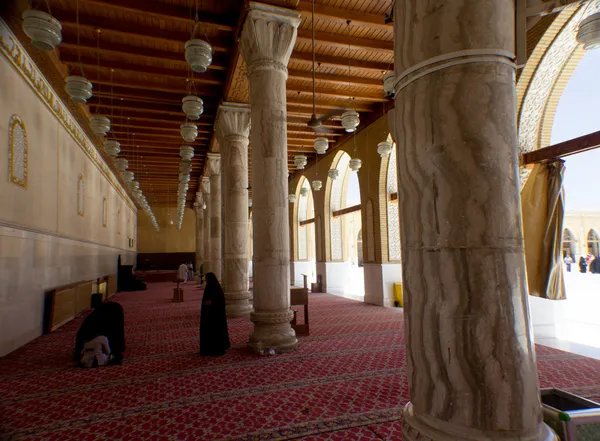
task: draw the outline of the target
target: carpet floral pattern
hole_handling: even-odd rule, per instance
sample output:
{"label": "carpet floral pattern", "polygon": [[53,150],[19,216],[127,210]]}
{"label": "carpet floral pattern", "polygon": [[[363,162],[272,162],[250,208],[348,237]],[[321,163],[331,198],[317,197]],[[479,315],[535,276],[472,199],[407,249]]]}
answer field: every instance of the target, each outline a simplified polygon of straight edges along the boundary
{"label": "carpet floral pattern", "polygon": [[[311,336],[302,338],[299,351],[278,356],[258,357],[247,351],[245,344],[253,325],[247,318],[229,319],[232,348],[224,357],[205,358],[198,355],[198,321],[202,291],[190,285],[185,286],[185,303],[170,303],[172,283],[153,283],[146,292],[120,293],[115,298],[125,308],[127,349],[124,365],[87,370],[76,368],[70,361],[70,354],[81,317],[53,333],[39,338],[0,360],[0,439],[61,441],[130,440],[279,440],[296,439],[332,441],[359,440],[401,440],[401,410],[408,397],[404,359],[404,331],[401,311],[377,307],[325,294],[313,294],[310,298]],[[537,350],[538,365],[542,387],[557,386],[600,401],[600,361],[539,346]]]}

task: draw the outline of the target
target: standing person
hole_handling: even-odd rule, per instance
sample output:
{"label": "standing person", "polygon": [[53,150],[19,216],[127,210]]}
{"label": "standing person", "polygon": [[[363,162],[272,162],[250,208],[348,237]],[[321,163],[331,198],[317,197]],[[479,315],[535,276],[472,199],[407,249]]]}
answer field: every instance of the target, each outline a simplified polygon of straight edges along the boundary
{"label": "standing person", "polygon": [[177,279],[181,281],[185,284],[187,280],[188,267],[187,266],[185,263],[182,263],[179,267],[177,273]]}
{"label": "standing person", "polygon": [[190,262],[188,264],[188,275],[187,273],[188,280],[193,281],[194,279],[194,273],[193,264],[194,263]]}
{"label": "standing person", "polygon": [[206,285],[204,291],[201,308],[200,329],[200,355],[224,355],[226,350],[230,348],[230,343],[227,324],[225,299],[223,291],[214,273],[210,272],[206,274]]}
{"label": "standing person", "polygon": [[600,274],[600,256],[596,256],[590,265],[591,272],[594,274]]}
{"label": "standing person", "polygon": [[587,262],[585,257],[583,256],[581,256],[579,260],[579,264],[580,272],[582,273],[586,273],[587,271]]}
{"label": "standing person", "polygon": [[564,259],[564,262],[566,266],[567,272],[571,272],[571,266],[574,262],[570,255],[567,254]]}

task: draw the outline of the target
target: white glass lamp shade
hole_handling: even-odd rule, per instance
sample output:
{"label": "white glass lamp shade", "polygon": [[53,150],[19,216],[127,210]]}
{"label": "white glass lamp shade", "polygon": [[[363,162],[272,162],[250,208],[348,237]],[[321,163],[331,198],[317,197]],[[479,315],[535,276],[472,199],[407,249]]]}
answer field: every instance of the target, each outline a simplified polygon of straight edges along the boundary
{"label": "white glass lamp shade", "polygon": [[114,140],[105,140],[104,143],[104,150],[108,155],[112,157],[116,157],[120,152],[121,151],[119,142]]}
{"label": "white glass lamp shade", "polygon": [[90,126],[93,132],[98,135],[102,136],[106,136],[106,133],[110,131],[110,119],[106,117],[99,115],[95,115],[90,118]]}
{"label": "white glass lamp shade", "polygon": [[300,190],[300,194],[302,197],[306,197],[307,196],[309,192],[309,188],[307,187],[302,187]]}
{"label": "white glass lamp shade", "polygon": [[325,154],[329,146],[328,139],[324,137],[320,137],[315,139],[314,143],[314,147],[318,154]]}
{"label": "white glass lamp shade", "polygon": [[360,169],[362,165],[362,161],[360,159],[356,158],[349,160],[349,166],[352,171],[356,172]]}
{"label": "white glass lamp shade", "polygon": [[358,126],[360,121],[359,119],[359,115],[355,110],[350,110],[342,113],[341,119],[342,125],[347,132],[354,132]]}
{"label": "white glass lamp shade", "polygon": [[591,15],[581,22],[576,38],[579,43],[584,45],[584,50],[592,50],[600,48],[600,12]]}
{"label": "white glass lamp shade", "polygon": [[294,157],[294,163],[297,169],[299,170],[304,169],[307,163],[307,157],[303,155],[297,155],[295,156]]}
{"label": "white glass lamp shade", "polygon": [[396,79],[395,74],[392,70],[383,76],[383,83],[384,93],[385,97],[389,98],[393,98],[395,96],[394,85]]}
{"label": "white glass lamp shade", "polygon": [[393,146],[389,141],[384,141],[377,144],[377,151],[381,158],[387,157],[391,154]]}
{"label": "white glass lamp shade", "polygon": [[126,171],[122,173],[123,180],[127,183],[131,183],[134,179],[134,173],[130,171]]}
{"label": "white glass lamp shade", "polygon": [[250,198],[248,202],[248,207],[251,208],[252,206],[252,201]]}
{"label": "white glass lamp shade", "polygon": [[23,23],[23,31],[31,40],[33,46],[41,50],[50,51],[56,48],[62,42],[62,27],[59,21],[52,17],[51,15],[39,10],[28,9],[22,13]]}
{"label": "white glass lamp shade", "polygon": [[116,167],[118,171],[122,172],[128,169],[128,160],[125,158],[118,158],[114,161],[115,163],[115,167]]}
{"label": "white glass lamp shade", "polygon": [[296,195],[294,194],[289,194],[288,197],[288,201],[291,203],[295,203],[296,201]]}
{"label": "white glass lamp shade", "polygon": [[319,191],[322,187],[322,181],[318,180],[314,180],[311,184],[312,187],[314,191]]}
{"label": "white glass lamp shade", "polygon": [[192,168],[191,162],[189,160],[185,160],[180,163],[179,168],[180,173],[190,173]]}
{"label": "white glass lamp shade", "polygon": [[193,39],[185,42],[185,58],[194,72],[202,73],[206,71],[212,62],[212,47],[205,41],[198,39]]}
{"label": "white glass lamp shade", "polygon": [[187,161],[191,161],[194,156],[194,150],[192,146],[181,146],[180,149],[180,155],[183,160]]}
{"label": "white glass lamp shade", "polygon": [[188,118],[192,120],[198,120],[203,112],[203,100],[197,96],[193,95],[189,95],[182,99],[182,109]]}
{"label": "white glass lamp shade", "polygon": [[190,180],[190,175],[188,174],[180,174],[179,177],[179,182],[182,183],[188,183]]}
{"label": "white glass lamp shade", "polygon": [[194,142],[198,135],[198,129],[196,125],[192,123],[185,123],[180,126],[181,131],[181,135],[186,142]]}
{"label": "white glass lamp shade", "polygon": [[70,76],[66,78],[65,90],[67,93],[75,103],[85,104],[88,99],[92,96],[92,83],[88,81],[85,77],[79,76]]}
{"label": "white glass lamp shade", "polygon": [[339,175],[339,170],[335,169],[331,169],[329,170],[328,171],[328,175],[330,179],[335,180],[336,180]]}
{"label": "white glass lamp shade", "polygon": [[139,182],[134,180],[134,181],[131,182],[131,187],[134,189],[139,189],[140,184],[139,183]]}

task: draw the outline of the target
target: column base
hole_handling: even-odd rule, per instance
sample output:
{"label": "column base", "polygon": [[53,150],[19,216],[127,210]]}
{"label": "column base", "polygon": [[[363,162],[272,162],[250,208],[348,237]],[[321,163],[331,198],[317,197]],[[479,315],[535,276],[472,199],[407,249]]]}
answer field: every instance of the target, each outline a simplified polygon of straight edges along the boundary
{"label": "column base", "polygon": [[546,424],[542,422],[535,433],[531,433],[503,432],[499,431],[491,433],[456,425],[427,417],[423,418],[416,415],[413,405],[409,402],[404,409],[403,416],[402,430],[404,441],[454,441],[458,440],[465,441],[559,441],[558,437]]}
{"label": "column base", "polygon": [[253,349],[255,353],[262,355],[266,350],[273,349],[277,353],[291,352],[297,349],[298,343],[295,332],[290,323],[293,317],[293,311],[290,309],[287,310],[272,311],[252,311],[250,315],[251,321],[254,322],[254,329],[249,338],[249,347]]}
{"label": "column base", "polygon": [[252,305],[250,303],[250,295],[249,291],[244,291],[240,292],[225,292],[224,294],[226,301],[226,313],[228,317],[248,317],[252,309]]}

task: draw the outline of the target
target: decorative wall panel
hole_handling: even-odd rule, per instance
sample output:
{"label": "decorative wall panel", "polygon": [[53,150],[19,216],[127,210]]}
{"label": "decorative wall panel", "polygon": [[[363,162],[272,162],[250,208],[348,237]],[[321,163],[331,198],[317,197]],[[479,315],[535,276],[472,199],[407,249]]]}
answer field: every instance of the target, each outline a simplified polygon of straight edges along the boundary
{"label": "decorative wall panel", "polygon": [[27,188],[28,172],[28,141],[26,127],[22,119],[17,115],[13,115],[10,120],[9,125],[9,139],[8,152],[9,156],[8,160],[9,166],[9,181],[23,188]]}

